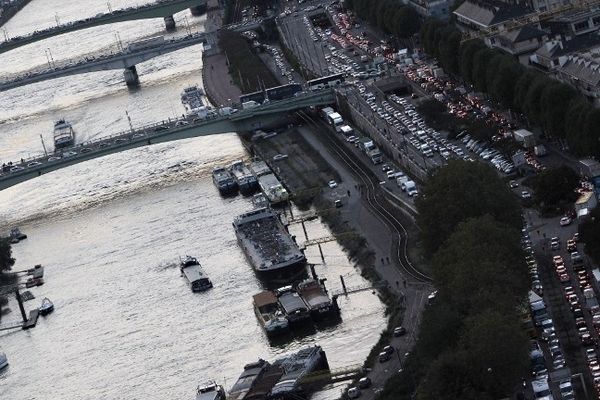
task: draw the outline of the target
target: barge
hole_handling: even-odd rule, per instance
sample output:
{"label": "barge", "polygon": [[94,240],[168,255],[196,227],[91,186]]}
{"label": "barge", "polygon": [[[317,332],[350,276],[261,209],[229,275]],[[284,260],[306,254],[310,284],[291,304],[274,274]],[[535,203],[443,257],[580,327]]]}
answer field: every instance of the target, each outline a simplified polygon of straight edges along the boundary
{"label": "barge", "polygon": [[235,161],[230,165],[229,170],[233,176],[239,188],[241,194],[245,196],[252,195],[258,188],[258,182],[256,178],[242,161],[238,160],[239,161]]}
{"label": "barge", "polygon": [[269,167],[264,161],[255,161],[250,164],[250,169],[258,181],[258,184],[262,192],[267,198],[270,204],[273,205],[288,201],[289,199],[289,194],[288,192]]}
{"label": "barge", "polygon": [[211,280],[206,275],[202,269],[200,264],[196,258],[190,256],[186,256],[181,262],[180,266],[180,270],[182,274],[186,279],[193,293],[194,292],[202,292],[207,290],[213,287]]}
{"label": "barge", "polygon": [[301,282],[297,285],[297,292],[307,305],[311,316],[315,320],[319,320],[339,311],[337,305],[331,300],[323,283],[323,282],[316,279],[308,279]]}
{"label": "barge", "polygon": [[286,286],[278,289],[274,292],[277,297],[278,302],[286,317],[290,324],[298,325],[311,322],[311,314],[308,306],[300,295],[290,286]]}
{"label": "barge", "polygon": [[305,270],[306,258],[279,219],[277,214],[268,208],[261,208],[242,214],[234,219],[233,226],[239,243],[255,271],[265,277],[288,277],[296,275],[301,271]]}
{"label": "barge", "polygon": [[184,88],[181,94],[181,101],[187,113],[192,113],[196,110],[201,108],[205,106],[204,101],[204,91],[196,85],[192,85]]}
{"label": "barge", "polygon": [[229,171],[222,167],[216,167],[213,169],[212,176],[213,182],[219,191],[221,195],[225,196],[229,195],[233,195],[237,193],[238,189],[238,185],[232,174]]}
{"label": "barge", "polygon": [[303,378],[314,372],[329,370],[326,354],[319,345],[301,349],[297,352],[280,358],[271,363],[261,359],[254,363],[246,365],[242,374],[229,393],[228,400],[281,400],[302,398],[307,395],[303,386]]}
{"label": "barge", "polygon": [[289,322],[279,304],[277,298],[273,292],[269,291],[265,291],[253,296],[254,309],[258,320],[268,336],[270,337],[287,333],[289,330]]}

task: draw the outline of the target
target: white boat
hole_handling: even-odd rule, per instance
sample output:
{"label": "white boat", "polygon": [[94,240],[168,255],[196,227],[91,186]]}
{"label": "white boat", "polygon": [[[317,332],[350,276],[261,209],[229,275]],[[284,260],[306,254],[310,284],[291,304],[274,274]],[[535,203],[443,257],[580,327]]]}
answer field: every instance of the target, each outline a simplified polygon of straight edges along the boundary
{"label": "white boat", "polygon": [[5,353],[0,352],[0,370],[1,370],[8,366],[8,361],[7,357]]}
{"label": "white boat", "polygon": [[211,281],[206,275],[202,269],[200,264],[196,258],[190,256],[186,256],[181,262],[180,266],[180,270],[182,274],[186,279],[190,287],[193,292],[202,292],[208,290],[214,286]]}
{"label": "white boat", "polygon": [[54,146],[56,150],[68,147],[73,146],[75,142],[75,133],[70,123],[63,119],[62,119],[54,123]]}

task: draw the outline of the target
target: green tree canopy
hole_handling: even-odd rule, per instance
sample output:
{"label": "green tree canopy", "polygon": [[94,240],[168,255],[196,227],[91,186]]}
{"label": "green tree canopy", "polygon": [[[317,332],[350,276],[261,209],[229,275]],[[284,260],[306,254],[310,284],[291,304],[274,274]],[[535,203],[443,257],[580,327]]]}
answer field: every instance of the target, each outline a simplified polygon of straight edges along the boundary
{"label": "green tree canopy", "polygon": [[534,180],[534,199],[540,206],[544,212],[550,212],[554,210],[559,211],[563,208],[570,205],[577,199],[578,195],[575,190],[579,185],[579,177],[576,172],[566,166],[548,169],[540,173]]}
{"label": "green tree canopy", "polygon": [[460,160],[453,160],[446,165],[436,170],[427,181],[421,197],[416,202],[419,213],[417,221],[422,231],[422,240],[426,251],[430,256],[446,241],[460,223],[468,219],[488,214],[514,228],[520,228],[522,221],[519,205],[515,197],[501,180],[493,169],[485,164],[468,162]]}
{"label": "green tree canopy", "polygon": [[464,314],[483,311],[490,309],[512,312],[517,304],[525,298],[529,290],[527,270],[524,261],[524,255],[520,246],[518,230],[495,220],[489,214],[462,222],[435,255],[432,262],[434,279],[438,284],[438,289],[444,298],[450,299],[451,305]]}

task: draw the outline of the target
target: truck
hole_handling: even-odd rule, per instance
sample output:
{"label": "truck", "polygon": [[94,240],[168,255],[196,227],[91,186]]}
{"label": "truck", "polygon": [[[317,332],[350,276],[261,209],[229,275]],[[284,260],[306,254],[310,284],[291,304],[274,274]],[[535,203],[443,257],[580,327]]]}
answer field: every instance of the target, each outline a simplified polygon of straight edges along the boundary
{"label": "truck", "polygon": [[376,149],[376,146],[373,140],[367,137],[363,137],[359,139],[358,145],[359,149],[365,153],[366,154],[368,154],[371,150]]}
{"label": "truck", "polygon": [[330,125],[338,132],[340,131],[341,127],[344,123],[343,119],[339,113],[335,112],[333,112],[327,116],[327,120]]}
{"label": "truck", "polygon": [[539,145],[534,146],[534,154],[539,157],[542,157],[546,155],[547,154],[547,150],[544,145],[539,144]]}
{"label": "truck", "polygon": [[376,147],[375,147],[366,154],[374,165],[380,164],[382,161],[382,155],[380,150]]}
{"label": "truck", "polygon": [[261,105],[257,102],[253,100],[248,100],[250,101],[243,102],[241,105],[243,110],[250,109],[260,106],[258,105]]}
{"label": "truck", "polygon": [[346,138],[347,138],[353,135],[354,133],[353,129],[348,125],[341,125],[339,130],[342,135]]}
{"label": "truck", "polygon": [[321,115],[327,122],[329,114],[330,115],[336,111],[331,107],[326,107],[322,109],[321,110]]}
{"label": "truck", "polygon": [[418,193],[415,182],[411,180],[407,180],[407,181],[401,184],[401,190],[405,192],[411,197],[417,195]]}
{"label": "truck", "polygon": [[548,318],[548,313],[545,304],[543,300],[539,295],[532,291],[529,291],[529,305],[531,310],[531,314],[534,320],[535,326],[540,326],[542,321]]}

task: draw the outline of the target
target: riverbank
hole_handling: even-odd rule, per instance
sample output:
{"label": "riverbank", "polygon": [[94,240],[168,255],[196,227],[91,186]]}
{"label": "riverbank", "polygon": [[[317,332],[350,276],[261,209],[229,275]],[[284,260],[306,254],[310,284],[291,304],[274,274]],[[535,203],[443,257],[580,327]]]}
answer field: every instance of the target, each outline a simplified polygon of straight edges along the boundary
{"label": "riverbank", "polygon": [[4,8],[0,16],[0,27],[6,23],[27,5],[32,1],[30,0],[21,0],[13,5]]}

